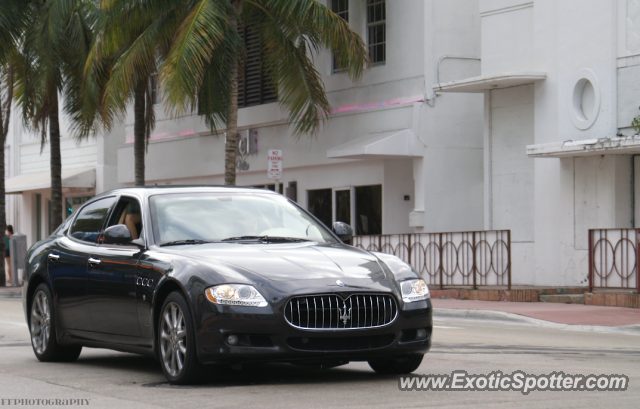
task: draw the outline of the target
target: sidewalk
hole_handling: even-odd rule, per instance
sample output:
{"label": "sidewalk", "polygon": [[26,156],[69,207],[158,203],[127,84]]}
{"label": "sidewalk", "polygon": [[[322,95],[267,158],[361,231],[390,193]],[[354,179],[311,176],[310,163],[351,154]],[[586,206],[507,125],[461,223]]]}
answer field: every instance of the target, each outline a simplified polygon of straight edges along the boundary
{"label": "sidewalk", "polygon": [[16,287],[8,287],[0,286],[0,298],[17,298],[22,296],[22,286]]}
{"label": "sidewalk", "polygon": [[640,309],[636,309],[616,307],[573,304],[545,303],[481,301],[446,299],[432,299],[434,308],[443,309],[475,310],[486,311],[495,311],[513,314],[561,324],[595,326],[616,327],[634,325],[640,325]]}

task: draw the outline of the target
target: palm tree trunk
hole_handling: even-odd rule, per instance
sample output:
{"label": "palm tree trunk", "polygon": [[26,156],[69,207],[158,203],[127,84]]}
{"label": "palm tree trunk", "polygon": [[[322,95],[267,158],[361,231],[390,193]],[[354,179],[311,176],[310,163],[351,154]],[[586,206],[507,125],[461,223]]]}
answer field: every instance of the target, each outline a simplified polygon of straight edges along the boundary
{"label": "palm tree trunk", "polygon": [[52,219],[49,221],[52,227],[57,228],[62,222],[62,201],[61,162],[60,137],[59,118],[58,99],[57,92],[54,92],[51,111],[49,119],[50,157],[51,181],[51,201]]}
{"label": "palm tree trunk", "polygon": [[135,171],[135,186],[145,186],[145,132],[146,128],[145,123],[145,87],[141,83],[135,91],[134,100],[134,149]]}
{"label": "palm tree trunk", "polygon": [[[225,155],[225,185],[236,186],[236,167],[237,155],[238,133],[237,127],[238,111],[238,69],[239,65],[237,60],[233,62],[230,71],[231,79],[230,102],[227,125],[226,132]],[[242,13],[243,0],[236,0],[232,2],[237,14]],[[238,23],[236,17],[232,15],[231,22],[232,27],[237,30]]]}
{"label": "palm tree trunk", "polygon": [[[8,134],[9,126],[13,95],[13,65],[10,65],[6,84],[0,83],[0,95],[3,95],[1,87],[4,85],[7,87],[6,93],[7,97],[6,103],[0,99],[0,232],[6,232],[6,211],[5,188],[5,152],[4,147],[6,142],[6,138]],[[4,262],[0,262],[0,286],[5,286],[6,282],[5,271],[5,266]],[[0,240],[0,254],[4,255],[5,251],[5,241],[3,236]]]}

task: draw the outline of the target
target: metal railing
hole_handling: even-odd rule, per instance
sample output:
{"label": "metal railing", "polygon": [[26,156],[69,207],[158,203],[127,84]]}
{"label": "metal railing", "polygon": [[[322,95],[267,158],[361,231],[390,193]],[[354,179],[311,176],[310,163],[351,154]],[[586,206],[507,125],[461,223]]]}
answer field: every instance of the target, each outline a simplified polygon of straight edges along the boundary
{"label": "metal railing", "polygon": [[634,289],[640,292],[640,279],[638,275],[638,264],[640,260],[640,229],[589,229],[589,288],[591,292],[595,288],[611,288]]}
{"label": "metal railing", "polygon": [[510,230],[492,230],[486,231],[457,232],[354,236],[352,242],[353,246],[366,250],[393,254],[409,264],[432,286],[443,288],[447,286],[471,286],[475,289],[481,286],[506,286],[511,290],[511,249]]}

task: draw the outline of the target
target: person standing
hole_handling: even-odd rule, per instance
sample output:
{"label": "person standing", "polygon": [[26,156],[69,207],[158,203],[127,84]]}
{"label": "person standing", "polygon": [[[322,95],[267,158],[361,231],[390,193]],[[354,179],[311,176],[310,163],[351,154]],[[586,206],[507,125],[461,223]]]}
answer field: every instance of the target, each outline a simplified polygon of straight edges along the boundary
{"label": "person standing", "polygon": [[8,274],[8,278],[6,282],[7,284],[8,285],[12,283],[11,261],[10,256],[10,239],[13,234],[13,229],[12,225],[7,225],[7,230],[5,234],[5,260],[6,258],[8,268],[7,269]]}

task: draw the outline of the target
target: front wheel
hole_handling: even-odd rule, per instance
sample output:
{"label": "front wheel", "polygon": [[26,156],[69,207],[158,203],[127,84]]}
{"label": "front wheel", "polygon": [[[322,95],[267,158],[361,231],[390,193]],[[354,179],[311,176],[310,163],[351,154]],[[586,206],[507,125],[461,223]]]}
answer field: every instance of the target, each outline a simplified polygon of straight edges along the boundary
{"label": "front wheel", "polygon": [[81,346],[64,347],[58,344],[56,337],[56,324],[52,298],[51,293],[47,285],[43,283],[37,287],[32,300],[29,326],[32,346],[37,359],[43,362],[71,362],[76,361],[82,350]]}
{"label": "front wheel", "polygon": [[175,291],[168,296],[164,302],[159,319],[158,343],[162,368],[166,378],[173,384],[182,385],[193,383],[199,375],[201,367],[197,357],[194,327],[189,307],[182,293]]}
{"label": "front wheel", "polygon": [[393,375],[408,374],[414,372],[421,364],[424,355],[421,354],[415,355],[400,357],[386,358],[368,361],[371,368],[376,372],[382,374],[395,374]]}

